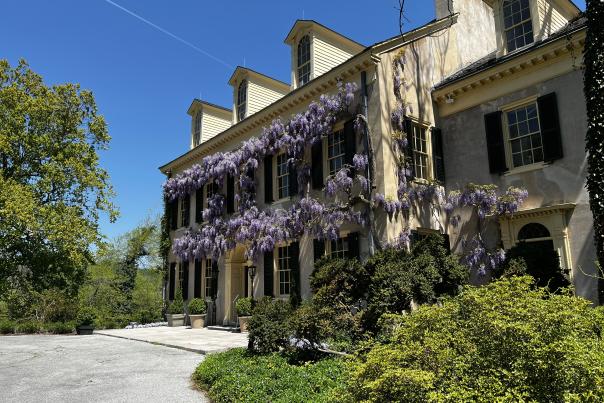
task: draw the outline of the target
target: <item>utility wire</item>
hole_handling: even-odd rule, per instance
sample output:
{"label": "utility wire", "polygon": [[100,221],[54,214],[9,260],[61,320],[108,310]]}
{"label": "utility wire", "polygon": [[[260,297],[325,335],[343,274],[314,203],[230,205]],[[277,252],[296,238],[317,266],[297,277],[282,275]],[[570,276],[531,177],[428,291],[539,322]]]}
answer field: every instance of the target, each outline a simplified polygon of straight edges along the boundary
{"label": "utility wire", "polygon": [[104,0],[109,4],[119,9],[143,22],[159,31],[184,44],[209,58],[222,65],[232,70],[234,67],[228,63],[202,49],[188,41],[180,37],[157,25],[141,16],[126,8],[118,4],[111,0]]}

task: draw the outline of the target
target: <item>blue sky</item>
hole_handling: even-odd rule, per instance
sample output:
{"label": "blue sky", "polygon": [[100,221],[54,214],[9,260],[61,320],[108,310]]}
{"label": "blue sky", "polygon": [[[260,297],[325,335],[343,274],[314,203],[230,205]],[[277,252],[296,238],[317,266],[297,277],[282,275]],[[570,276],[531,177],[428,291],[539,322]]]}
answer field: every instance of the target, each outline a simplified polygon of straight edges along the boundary
{"label": "blue sky", "polygon": [[[161,212],[161,185],[164,179],[156,168],[188,150],[190,123],[186,110],[195,96],[225,106],[231,105],[232,93],[227,81],[236,65],[244,65],[289,83],[290,55],[283,40],[297,18],[313,19],[365,45],[396,35],[398,31],[397,1],[311,0],[300,2],[258,0],[206,1],[113,0],[71,0],[35,1],[5,0],[2,7],[3,17],[0,26],[0,58],[7,58],[14,66],[20,58],[26,58],[33,70],[42,75],[47,83],[77,82],[94,93],[100,112],[106,118],[112,138],[110,149],[101,154],[102,165],[108,170],[117,194],[115,201],[122,214],[114,225],[102,219],[101,231],[110,238],[129,230],[149,216]],[[433,0],[406,0],[407,28],[413,28],[434,18]],[[190,46],[143,22],[114,5],[119,5],[188,42]],[[582,10],[585,5],[582,0],[576,2]],[[218,62],[202,52],[212,55]]]}

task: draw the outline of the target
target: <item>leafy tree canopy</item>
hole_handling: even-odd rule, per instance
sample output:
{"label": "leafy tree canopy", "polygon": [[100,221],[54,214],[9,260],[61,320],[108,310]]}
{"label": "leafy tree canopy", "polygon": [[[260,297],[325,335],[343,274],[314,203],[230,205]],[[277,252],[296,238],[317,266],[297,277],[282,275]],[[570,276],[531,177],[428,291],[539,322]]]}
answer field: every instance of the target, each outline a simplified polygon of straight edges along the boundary
{"label": "leafy tree canopy", "polygon": [[47,86],[39,75],[32,71],[23,59],[13,68],[5,59],[0,62],[0,288],[8,286],[16,277],[35,278],[34,286],[39,289],[57,287],[74,293],[83,280],[85,268],[91,257],[91,247],[101,241],[98,225],[100,212],[107,213],[112,221],[117,217],[117,211],[111,200],[113,193],[107,172],[99,166],[98,150],[107,149],[110,138],[104,118],[98,114],[93,94],[72,83]]}

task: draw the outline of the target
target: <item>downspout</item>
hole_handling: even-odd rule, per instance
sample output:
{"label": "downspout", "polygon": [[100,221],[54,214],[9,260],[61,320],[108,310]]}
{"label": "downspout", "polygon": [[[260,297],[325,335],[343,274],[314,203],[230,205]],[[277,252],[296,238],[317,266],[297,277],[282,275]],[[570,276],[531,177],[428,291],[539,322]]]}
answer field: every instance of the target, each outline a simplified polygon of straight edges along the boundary
{"label": "downspout", "polygon": [[369,202],[368,207],[368,221],[369,226],[368,241],[369,256],[373,256],[375,252],[374,215],[374,212],[371,203],[374,184],[373,186],[374,174],[374,164],[372,143],[369,138],[368,102],[367,79],[367,71],[361,71],[361,107],[362,113],[365,119],[365,124],[362,125],[364,134],[363,138],[365,151],[368,158],[368,163],[366,168],[366,172],[368,183],[368,198]]}

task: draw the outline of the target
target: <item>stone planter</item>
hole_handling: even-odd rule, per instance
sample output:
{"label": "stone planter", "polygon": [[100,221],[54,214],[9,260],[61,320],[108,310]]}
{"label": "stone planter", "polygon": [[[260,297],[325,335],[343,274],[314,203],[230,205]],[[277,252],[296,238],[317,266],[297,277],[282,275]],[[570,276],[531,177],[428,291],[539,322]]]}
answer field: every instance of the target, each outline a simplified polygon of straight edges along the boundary
{"label": "stone planter", "polygon": [[185,315],[183,314],[166,314],[169,328],[170,327],[184,326],[185,320]]}
{"label": "stone planter", "polygon": [[240,332],[245,333],[249,332],[248,331],[248,324],[251,317],[252,316],[242,316],[238,318],[239,320],[239,322]]}
{"label": "stone planter", "polygon": [[94,327],[91,325],[81,325],[76,327],[76,331],[78,335],[92,335],[94,330]]}
{"label": "stone planter", "polygon": [[199,329],[205,327],[205,324],[206,314],[190,314],[189,316],[191,327],[191,328],[195,329]]}

